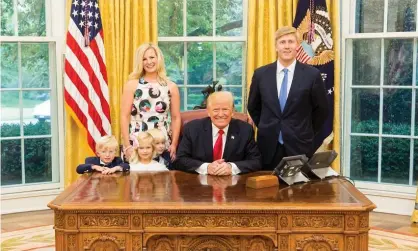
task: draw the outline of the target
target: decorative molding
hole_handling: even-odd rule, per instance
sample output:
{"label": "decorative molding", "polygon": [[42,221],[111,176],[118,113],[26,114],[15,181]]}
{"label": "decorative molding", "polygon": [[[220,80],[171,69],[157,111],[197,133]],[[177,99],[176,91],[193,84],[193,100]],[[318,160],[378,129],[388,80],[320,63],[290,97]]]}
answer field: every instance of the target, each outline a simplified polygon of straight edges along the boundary
{"label": "decorative molding", "polygon": [[309,237],[299,240],[296,240],[296,251],[314,250],[317,251],[337,251],[339,250],[338,245],[338,240],[334,239],[327,238],[322,235],[311,235],[313,236]]}
{"label": "decorative molding", "polygon": [[142,251],[142,236],[140,235],[133,235],[132,238],[132,245],[133,251]]}
{"label": "decorative molding", "polygon": [[283,228],[287,228],[288,226],[288,220],[286,216],[281,216],[280,219],[280,226]]}
{"label": "decorative molding", "polygon": [[360,228],[368,228],[369,226],[369,221],[368,214],[363,214],[365,215],[360,215]]}
{"label": "decorative molding", "polygon": [[64,212],[56,210],[55,211],[55,227],[59,228],[63,228],[64,226],[65,216]]}
{"label": "decorative molding", "polygon": [[100,235],[84,238],[83,242],[84,246],[84,249],[91,249],[92,245],[96,242],[108,242],[108,241],[112,242],[117,245],[118,248],[121,249],[125,249],[125,240],[123,239],[119,239],[118,237],[110,235],[111,234],[100,234]]}
{"label": "decorative molding", "polygon": [[136,215],[132,217],[132,225],[136,228],[140,228],[141,226],[141,217],[140,215]]}
{"label": "decorative molding", "polygon": [[77,248],[76,247],[76,237],[78,237],[74,234],[69,234],[71,235],[67,235],[68,248],[70,248],[70,250],[73,249]]}
{"label": "decorative molding", "polygon": [[289,249],[289,235],[280,235],[279,238],[279,250],[282,251],[288,251]]}
{"label": "decorative molding", "polygon": [[83,228],[98,227],[129,227],[128,215],[82,215],[79,217],[80,221],[80,228],[85,227]]}
{"label": "decorative molding", "polygon": [[71,216],[73,215],[69,216],[68,215],[67,222],[68,226],[70,227],[74,227],[76,224],[76,220],[75,216]]}
{"label": "decorative molding", "polygon": [[356,251],[355,246],[355,237],[351,237],[353,236],[347,238],[347,251]]}
{"label": "decorative molding", "polygon": [[256,215],[230,215],[228,216],[222,215],[152,215],[144,215],[144,228],[163,228],[167,227],[178,228],[188,228],[192,227],[197,228],[201,227],[206,228],[215,228],[219,227],[232,228],[275,228],[276,224],[276,216],[274,215],[254,216]]}
{"label": "decorative molding", "polygon": [[347,228],[355,228],[356,226],[356,220],[354,216],[348,216],[347,219]]}

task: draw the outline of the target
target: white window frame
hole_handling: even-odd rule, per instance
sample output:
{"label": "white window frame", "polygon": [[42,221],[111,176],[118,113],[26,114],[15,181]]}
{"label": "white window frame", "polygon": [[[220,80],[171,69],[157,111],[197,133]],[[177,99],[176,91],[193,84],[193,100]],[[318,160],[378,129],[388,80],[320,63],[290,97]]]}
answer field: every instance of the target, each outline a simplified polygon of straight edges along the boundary
{"label": "white window frame", "polygon": [[248,0],[243,0],[243,17],[242,36],[216,36],[216,0],[212,0],[213,11],[212,20],[212,36],[187,36],[187,0],[183,0],[183,36],[170,37],[164,36],[158,36],[158,42],[182,42],[184,47],[184,80],[183,85],[178,85],[178,87],[184,89],[184,99],[182,100],[185,110],[187,110],[187,96],[188,88],[191,87],[205,88],[205,85],[192,85],[188,84],[187,67],[187,46],[188,42],[213,42],[213,80],[216,81],[216,42],[243,42],[242,61],[242,80],[241,85],[223,85],[222,88],[242,88],[241,96],[242,98],[242,111],[238,111],[241,112],[246,111],[246,59],[247,37],[247,26],[248,4]]}
{"label": "white window frame", "polygon": [[[58,180],[58,182],[29,183],[23,184],[9,185],[1,187],[2,207],[6,207],[5,201],[22,198],[28,198],[32,195],[37,197],[45,195],[52,195],[57,194],[63,190],[64,184],[64,122],[63,81],[63,54],[65,46],[65,10],[66,6],[64,1],[45,0],[46,36],[42,37],[20,36],[0,36],[0,42],[25,43],[41,43],[50,42],[49,59],[49,72],[50,86],[47,88],[24,88],[20,87],[3,89],[3,91],[38,90],[50,91],[51,109],[51,134],[39,136],[24,136],[22,132],[20,136],[7,138],[8,139],[22,139],[22,156],[23,154],[23,139],[32,138],[46,138],[43,136],[50,136],[51,140],[52,176],[52,180]],[[15,34],[17,34],[18,25],[17,20],[17,1],[14,1],[14,10],[13,17],[15,24]],[[22,180],[24,182],[24,160],[23,162]],[[13,209],[6,209],[6,211],[13,211]],[[22,125],[22,113],[20,119]],[[22,101],[20,97],[20,106]],[[19,61],[19,69],[21,65]],[[19,208],[15,210],[21,211]]]}
{"label": "white window frame", "polygon": [[[356,187],[374,201],[378,206],[377,211],[405,214],[411,214],[413,209],[417,187],[414,185],[413,174],[413,164],[410,160],[410,170],[409,185],[393,184],[389,184],[381,183],[381,170],[382,146],[381,141],[383,137],[387,138],[392,137],[418,140],[418,136],[402,135],[391,135],[383,134],[381,125],[378,134],[350,133],[351,129],[352,96],[352,71],[351,67],[353,58],[352,49],[352,43],[353,39],[382,39],[381,53],[384,53],[383,39],[392,38],[409,38],[414,39],[413,44],[414,55],[413,56],[413,82],[412,86],[388,86],[384,85],[384,57],[381,58],[380,86],[355,86],[356,89],[365,88],[373,88],[380,89],[379,125],[383,124],[383,91],[385,88],[398,89],[412,89],[411,126],[411,135],[414,135],[414,130],[418,130],[413,123],[415,118],[415,106],[416,94],[418,87],[415,83],[416,79],[417,48],[418,32],[387,32],[387,22],[388,0],[384,0],[385,7],[384,16],[384,25],[382,33],[355,33],[356,0],[344,1],[340,0],[342,10],[348,11],[341,11],[341,39],[341,57],[342,77],[341,75],[342,91],[341,100],[343,105],[341,110],[343,130],[342,131],[342,156],[341,161],[343,174],[350,177],[350,165],[351,143],[350,136],[354,135],[371,136],[375,136],[379,137],[378,162],[378,182],[356,181]],[[413,159],[413,146],[411,143],[410,152],[410,158]],[[418,28],[417,16],[415,17],[416,23]],[[418,5],[415,13],[418,13]]]}

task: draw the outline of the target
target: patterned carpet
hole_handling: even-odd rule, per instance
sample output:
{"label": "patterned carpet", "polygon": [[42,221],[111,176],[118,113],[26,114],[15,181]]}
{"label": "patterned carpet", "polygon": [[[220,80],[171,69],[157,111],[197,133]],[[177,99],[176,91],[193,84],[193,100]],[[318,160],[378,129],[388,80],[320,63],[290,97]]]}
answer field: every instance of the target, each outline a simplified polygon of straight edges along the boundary
{"label": "patterned carpet", "polygon": [[[31,228],[23,230],[1,233],[1,245],[0,250],[5,251],[30,251],[34,250],[43,251],[51,251],[55,250],[54,246],[54,232],[52,226],[43,226],[41,227]],[[382,250],[389,251],[418,251],[418,236],[411,235],[407,235],[385,231],[377,229],[371,229],[369,233],[369,251],[378,251]]]}

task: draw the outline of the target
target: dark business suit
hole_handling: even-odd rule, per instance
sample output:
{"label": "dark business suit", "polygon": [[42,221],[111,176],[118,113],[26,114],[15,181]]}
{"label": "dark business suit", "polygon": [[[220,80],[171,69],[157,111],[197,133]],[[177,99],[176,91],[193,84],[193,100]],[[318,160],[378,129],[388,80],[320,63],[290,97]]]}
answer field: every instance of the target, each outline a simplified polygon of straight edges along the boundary
{"label": "dark business suit", "polygon": [[314,135],[319,132],[328,115],[328,106],[325,87],[319,70],[311,66],[296,61],[293,79],[283,112],[281,110],[278,95],[276,75],[277,67],[277,62],[256,69],[253,76],[248,99],[248,111],[258,129],[257,141],[262,157],[263,165],[263,169],[273,169],[276,164],[271,161],[277,161],[276,156],[276,150],[282,146],[278,144],[279,132],[282,131],[283,145],[286,157],[301,154],[306,154],[309,158],[314,152],[313,145]]}
{"label": "dark business suit", "polygon": [[77,170],[76,168],[77,173],[82,174],[87,172],[91,172],[93,171],[92,167],[93,165],[104,166],[110,168],[112,168],[116,166],[121,166],[124,172],[129,171],[130,167],[128,163],[123,162],[121,158],[119,157],[115,157],[112,162],[106,165],[100,164],[100,158],[98,157],[87,157],[85,160],[85,164],[82,164],[78,165]]}
{"label": "dark business suit", "polygon": [[[183,136],[177,152],[177,160],[175,165],[176,169],[184,171],[193,172],[204,163],[213,163],[213,147],[212,124],[210,117],[206,118],[194,120],[186,124],[183,131]],[[233,118],[230,123],[226,137],[225,147],[222,158],[227,162],[233,162],[240,169],[241,173],[253,172],[261,169],[261,163],[260,154],[254,139],[254,132],[252,127],[247,123]]]}

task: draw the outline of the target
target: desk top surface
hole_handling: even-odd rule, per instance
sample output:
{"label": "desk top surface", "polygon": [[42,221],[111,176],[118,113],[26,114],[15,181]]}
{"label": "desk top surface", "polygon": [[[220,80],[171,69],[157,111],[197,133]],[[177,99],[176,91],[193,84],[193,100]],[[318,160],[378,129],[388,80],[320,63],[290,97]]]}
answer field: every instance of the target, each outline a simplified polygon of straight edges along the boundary
{"label": "desk top surface", "polygon": [[54,200],[48,206],[54,209],[65,210],[144,210],[148,211],[169,210],[181,211],[186,210],[211,210],[215,211],[232,210],[280,211],[285,210],[352,211],[369,211],[375,208],[374,204],[345,179],[339,178],[294,185],[289,187],[284,185],[260,189],[247,188],[245,184],[248,177],[270,174],[265,172],[259,172],[237,176],[205,176],[175,171],[168,172],[131,172],[126,174],[118,173],[110,175],[104,175],[97,173],[82,175],[76,182],[66,189]]}

